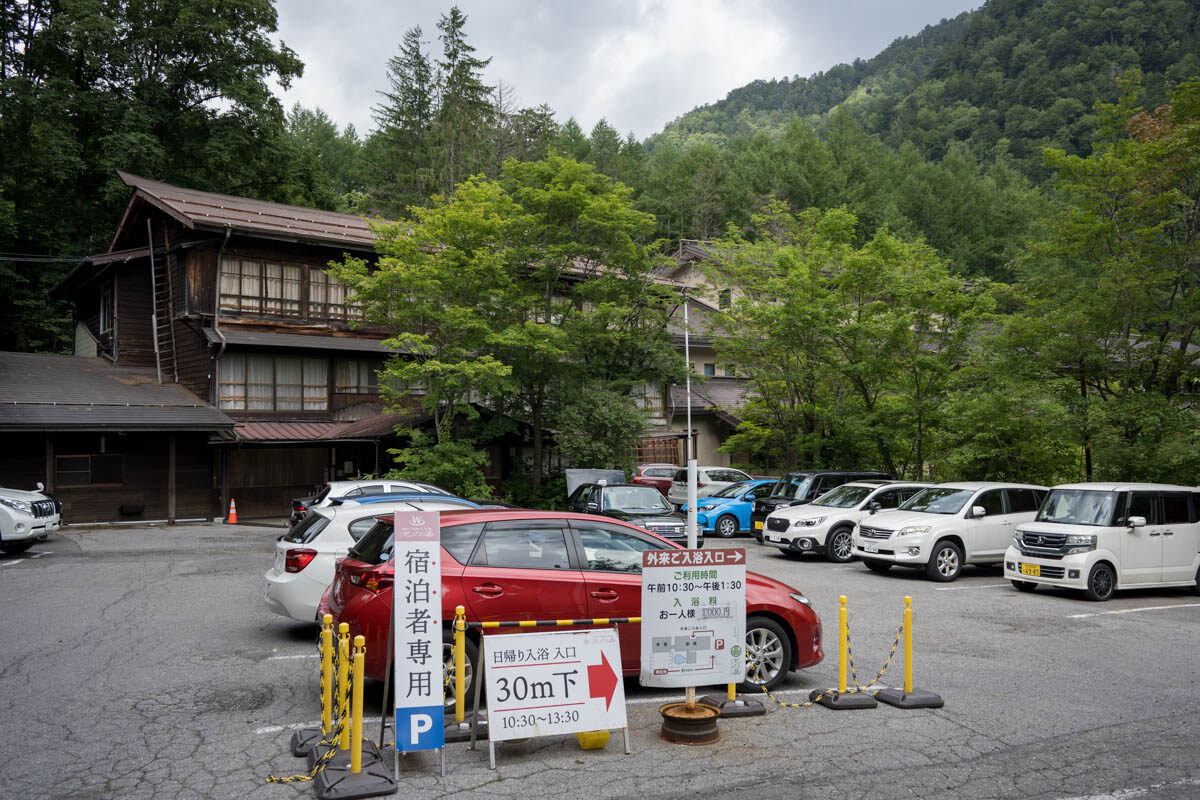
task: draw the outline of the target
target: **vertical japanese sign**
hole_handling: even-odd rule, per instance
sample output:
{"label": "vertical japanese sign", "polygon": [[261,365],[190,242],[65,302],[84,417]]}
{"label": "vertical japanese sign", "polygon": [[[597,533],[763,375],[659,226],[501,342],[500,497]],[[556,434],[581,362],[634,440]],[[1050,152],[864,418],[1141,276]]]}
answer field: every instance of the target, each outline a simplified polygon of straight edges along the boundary
{"label": "vertical japanese sign", "polygon": [[645,686],[682,687],[737,683],[745,678],[746,569],[744,548],[713,549],[643,551],[641,651],[640,683]]}
{"label": "vertical japanese sign", "polygon": [[395,723],[396,749],[403,751],[438,749],[444,746],[444,710],[440,546],[440,516],[438,512],[397,512],[395,513],[393,557],[394,577],[393,595]]}

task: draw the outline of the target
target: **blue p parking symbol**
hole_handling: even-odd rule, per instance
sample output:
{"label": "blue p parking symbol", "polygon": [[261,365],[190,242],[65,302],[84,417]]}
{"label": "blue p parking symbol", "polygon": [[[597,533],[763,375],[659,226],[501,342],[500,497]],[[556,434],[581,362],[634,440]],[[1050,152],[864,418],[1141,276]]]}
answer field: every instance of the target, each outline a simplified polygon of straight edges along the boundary
{"label": "blue p parking symbol", "polygon": [[444,747],[444,707],[439,706],[421,707],[397,708],[395,725],[397,750],[408,752],[422,750],[438,749]]}

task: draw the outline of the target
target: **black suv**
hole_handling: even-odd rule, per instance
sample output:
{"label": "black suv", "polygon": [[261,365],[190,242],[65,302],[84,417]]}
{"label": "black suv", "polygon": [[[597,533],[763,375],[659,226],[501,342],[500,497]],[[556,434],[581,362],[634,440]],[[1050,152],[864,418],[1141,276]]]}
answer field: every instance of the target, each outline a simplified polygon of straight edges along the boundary
{"label": "black suv", "polygon": [[[649,486],[618,484],[587,483],[579,485],[567,500],[567,510],[572,512],[608,516],[643,528],[676,543],[687,547],[686,516],[674,511],[671,505],[656,488]],[[697,530],[697,547],[703,547],[702,533]]]}
{"label": "black suv", "polygon": [[890,473],[876,471],[837,471],[807,470],[785,473],[772,488],[769,494],[758,495],[754,503],[751,515],[751,533],[758,542],[762,542],[764,522],[769,514],[779,508],[804,504],[845,483],[862,480],[891,479]]}

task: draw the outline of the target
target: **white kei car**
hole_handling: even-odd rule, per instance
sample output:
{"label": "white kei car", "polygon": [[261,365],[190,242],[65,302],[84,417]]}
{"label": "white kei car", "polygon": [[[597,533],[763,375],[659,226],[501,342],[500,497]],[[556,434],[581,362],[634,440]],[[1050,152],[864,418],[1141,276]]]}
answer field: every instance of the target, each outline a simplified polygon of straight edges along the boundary
{"label": "white kei car", "polygon": [[445,511],[480,508],[478,504],[452,496],[426,494],[369,502],[346,501],[338,505],[315,508],[277,540],[274,565],[265,574],[265,602],[271,610],[283,616],[306,622],[316,621],[318,605],[326,589],[333,581],[336,563],[375,523],[379,516],[408,510]]}
{"label": "white kei car", "polygon": [[763,542],[778,548],[788,555],[823,554],[830,562],[844,563],[854,559],[852,540],[855,524],[879,511],[894,510],[914,495],[933,484],[884,480],[863,480],[840,485],[808,504],[784,507],[770,513],[764,523]]}

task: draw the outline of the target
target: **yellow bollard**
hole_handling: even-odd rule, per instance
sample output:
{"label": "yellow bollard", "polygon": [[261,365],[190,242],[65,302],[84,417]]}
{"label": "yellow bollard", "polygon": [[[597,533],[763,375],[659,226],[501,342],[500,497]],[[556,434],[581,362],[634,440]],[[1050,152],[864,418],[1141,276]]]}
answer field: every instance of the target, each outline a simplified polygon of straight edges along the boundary
{"label": "yellow bollard", "polygon": [[904,629],[905,636],[904,653],[905,670],[904,679],[904,691],[911,694],[913,690],[912,643],[912,613],[911,606],[912,600],[911,596],[905,596]]}
{"label": "yellow bollard", "polygon": [[460,605],[455,607],[454,632],[455,707],[455,722],[461,724],[464,720],[465,698],[465,636],[466,626],[464,606]]}
{"label": "yellow bollard", "polygon": [[352,735],[351,740],[350,770],[351,774],[361,773],[362,757],[363,687],[364,680],[365,644],[365,636],[357,635],[354,640],[353,661]]}
{"label": "yellow bollard", "polygon": [[845,694],[847,690],[847,663],[848,659],[847,646],[848,635],[847,614],[847,597],[843,595],[838,598],[840,603],[839,618],[839,677],[838,690],[839,694]]}
{"label": "yellow bollard", "polygon": [[332,699],[333,645],[332,614],[325,614],[322,621],[321,638],[321,695],[322,709],[321,732],[323,737],[327,736],[332,728]]}
{"label": "yellow bollard", "polygon": [[737,700],[736,689],[736,684],[730,682],[727,686],[727,700],[731,702]]}
{"label": "yellow bollard", "polygon": [[340,710],[338,724],[340,732],[338,742],[338,750],[349,750],[350,741],[348,695],[350,665],[349,660],[350,655],[349,630],[348,623],[339,623],[338,640],[338,698]]}
{"label": "yellow bollard", "polygon": [[885,688],[875,692],[875,699],[896,707],[908,709],[933,708],[941,708],[944,704],[943,699],[935,693],[913,687],[913,676],[912,651],[913,635],[911,597],[906,595],[903,623],[905,672],[903,688]]}

